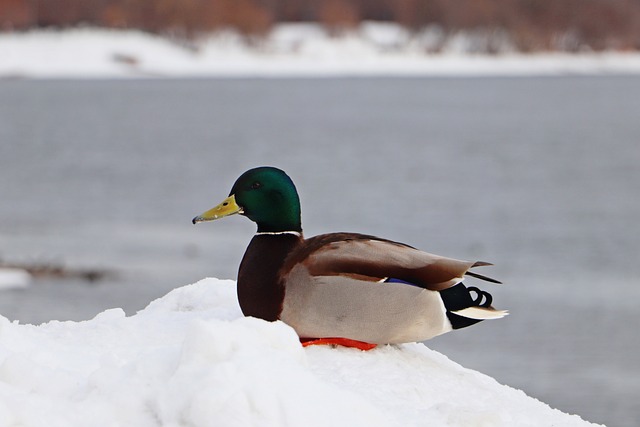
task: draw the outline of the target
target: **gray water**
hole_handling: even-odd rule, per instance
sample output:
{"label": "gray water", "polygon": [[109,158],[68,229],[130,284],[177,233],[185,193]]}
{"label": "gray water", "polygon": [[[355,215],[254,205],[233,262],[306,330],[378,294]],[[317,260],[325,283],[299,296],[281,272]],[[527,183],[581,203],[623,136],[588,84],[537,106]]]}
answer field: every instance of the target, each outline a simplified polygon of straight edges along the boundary
{"label": "gray water", "polygon": [[63,264],[71,268],[101,268],[114,272],[104,280],[90,284],[76,279],[39,279],[26,289],[0,291],[0,314],[24,323],[88,319],[108,307],[122,307],[131,315],[171,289],[206,277],[235,278],[236,268],[255,226],[241,216],[193,227],[190,218],[222,200],[239,174],[250,167],[267,164],[282,167],[293,177],[301,194],[306,235],[335,231],[364,232],[398,240],[441,255],[494,262],[482,272],[505,281],[505,286],[482,285],[494,294],[495,306],[512,311],[507,319],[482,324],[428,341],[427,345],[469,368],[474,368],[563,410],[609,426],[636,426],[640,417],[639,301],[640,205],[640,77],[567,77],[533,78],[242,79],[145,81],[0,81],[0,259],[13,262]]}

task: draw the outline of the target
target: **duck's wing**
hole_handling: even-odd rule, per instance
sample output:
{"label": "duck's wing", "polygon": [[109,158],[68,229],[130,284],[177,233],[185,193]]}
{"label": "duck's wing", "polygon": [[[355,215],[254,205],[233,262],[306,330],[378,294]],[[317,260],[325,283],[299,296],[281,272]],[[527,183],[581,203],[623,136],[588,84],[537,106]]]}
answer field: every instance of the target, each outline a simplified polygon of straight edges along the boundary
{"label": "duck's wing", "polygon": [[306,240],[287,259],[283,268],[284,275],[296,266],[302,264],[311,276],[345,276],[374,282],[389,280],[403,281],[408,284],[435,291],[444,290],[461,282],[466,274],[482,279],[500,283],[493,279],[473,273],[469,273],[469,269],[489,264],[481,262],[457,260],[424,252],[404,244],[371,236],[352,233],[332,233],[314,237]]}

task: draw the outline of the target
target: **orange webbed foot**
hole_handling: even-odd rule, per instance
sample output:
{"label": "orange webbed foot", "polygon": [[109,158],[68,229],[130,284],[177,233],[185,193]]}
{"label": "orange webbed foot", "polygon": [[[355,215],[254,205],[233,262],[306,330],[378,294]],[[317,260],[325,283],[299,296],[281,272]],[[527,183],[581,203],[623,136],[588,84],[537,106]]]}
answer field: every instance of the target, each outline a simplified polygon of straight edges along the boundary
{"label": "orange webbed foot", "polygon": [[365,351],[371,350],[378,345],[361,341],[345,338],[330,337],[332,338],[300,338],[301,343],[303,347],[314,345],[337,345],[345,347],[356,348]]}

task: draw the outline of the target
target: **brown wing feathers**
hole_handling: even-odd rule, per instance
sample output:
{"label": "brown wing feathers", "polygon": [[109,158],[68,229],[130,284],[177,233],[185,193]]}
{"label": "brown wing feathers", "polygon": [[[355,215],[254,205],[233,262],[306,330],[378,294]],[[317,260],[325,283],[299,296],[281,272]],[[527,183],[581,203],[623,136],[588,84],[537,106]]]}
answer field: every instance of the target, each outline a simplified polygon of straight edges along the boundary
{"label": "brown wing feathers", "polygon": [[317,276],[343,275],[368,277],[375,280],[391,277],[410,282],[430,290],[441,290],[446,289],[460,282],[465,274],[495,283],[500,283],[493,279],[467,271],[471,268],[490,264],[482,262],[470,262],[432,255],[403,244],[371,236],[352,233],[331,233],[308,239],[287,258],[283,271],[285,275],[296,263],[303,263],[312,275]]}

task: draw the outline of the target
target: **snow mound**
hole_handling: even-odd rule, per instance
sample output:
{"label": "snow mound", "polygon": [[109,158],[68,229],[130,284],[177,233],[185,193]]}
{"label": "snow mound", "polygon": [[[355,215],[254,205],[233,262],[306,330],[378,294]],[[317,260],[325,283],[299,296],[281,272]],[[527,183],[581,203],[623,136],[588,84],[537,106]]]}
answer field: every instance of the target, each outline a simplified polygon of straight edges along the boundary
{"label": "snow mound", "polygon": [[51,322],[37,326],[18,324],[0,316],[0,426],[62,426],[95,426],[350,426],[563,426],[568,427],[593,425],[575,416],[567,415],[477,372],[465,369],[421,344],[386,346],[367,352],[351,349],[323,347],[302,348],[293,330],[282,322],[271,323],[242,316],[235,297],[235,281],[206,279],[195,284],[176,289],[130,318],[120,309],[107,310],[88,322]]}

